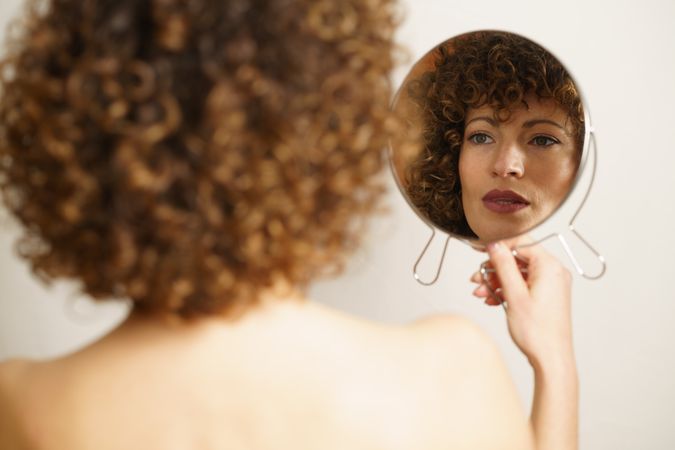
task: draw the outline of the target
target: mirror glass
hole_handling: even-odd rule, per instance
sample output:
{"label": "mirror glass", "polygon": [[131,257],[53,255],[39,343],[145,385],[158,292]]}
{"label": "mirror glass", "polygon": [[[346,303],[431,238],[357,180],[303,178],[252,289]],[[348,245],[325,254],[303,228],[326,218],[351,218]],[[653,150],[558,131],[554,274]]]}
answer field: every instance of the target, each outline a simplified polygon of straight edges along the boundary
{"label": "mirror glass", "polygon": [[398,90],[393,106],[405,123],[404,132],[391,143],[391,165],[400,189],[411,206],[425,222],[457,238],[482,243],[513,237],[529,231],[547,219],[560,207],[574,187],[584,155],[587,118],[580,93],[569,72],[554,55],[533,41],[510,32],[484,30],[463,34],[442,42],[416,62]]}

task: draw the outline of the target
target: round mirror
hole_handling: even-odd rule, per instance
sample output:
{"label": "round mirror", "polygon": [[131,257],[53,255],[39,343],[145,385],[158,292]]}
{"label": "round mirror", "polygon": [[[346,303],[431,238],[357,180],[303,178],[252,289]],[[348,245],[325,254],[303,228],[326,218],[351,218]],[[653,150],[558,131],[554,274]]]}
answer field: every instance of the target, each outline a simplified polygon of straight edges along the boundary
{"label": "round mirror", "polygon": [[589,122],[579,90],[568,70],[547,49],[515,33],[485,30],[462,34],[439,44],[421,58],[413,67],[397,93],[393,107],[406,122],[405,134],[391,144],[391,163],[399,188],[417,214],[430,225],[473,245],[513,237],[530,231],[548,218],[561,206],[572,190],[578,178],[587,147]]}

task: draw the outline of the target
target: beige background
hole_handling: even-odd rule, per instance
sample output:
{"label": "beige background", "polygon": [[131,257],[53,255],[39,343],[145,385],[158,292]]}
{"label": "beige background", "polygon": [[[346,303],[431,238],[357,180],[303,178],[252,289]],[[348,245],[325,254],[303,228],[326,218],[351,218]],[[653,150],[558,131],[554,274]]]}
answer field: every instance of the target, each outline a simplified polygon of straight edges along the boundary
{"label": "beige background", "polygon": [[[675,3],[669,0],[621,1],[616,2],[492,0],[468,2],[408,0],[403,3],[407,17],[400,30],[400,41],[407,47],[412,58],[395,75],[399,82],[412,63],[432,46],[454,34],[481,28],[503,29],[520,33],[549,48],[572,70],[586,95],[598,136],[600,164],[595,188],[577,224],[589,240],[605,255],[609,270],[601,281],[591,282],[576,276],[574,291],[575,338],[582,386],[581,415],[581,448],[602,450],[675,449],[675,295],[670,285],[675,273],[671,256],[675,248],[675,125]],[[529,403],[532,380],[527,364],[508,339],[501,309],[486,307],[473,299],[468,278],[483,257],[456,241],[451,242],[440,281],[428,289],[415,283],[410,270],[429,233],[425,225],[411,212],[391,181],[388,215],[375,219],[367,243],[352,261],[345,274],[338,279],[316,285],[312,293],[317,300],[376,320],[399,322],[440,311],[464,314],[483,326],[502,349],[525,404]],[[13,256],[12,241],[18,233],[10,221],[2,214],[0,233],[0,360],[13,356],[48,357],[74,350],[105,332],[124,316],[124,307],[116,304],[95,309],[74,295],[72,286],[63,284],[47,290],[33,280],[24,265]],[[3,0],[0,4],[0,23],[18,9],[19,0]],[[429,274],[440,250],[438,239],[420,269]],[[547,246],[560,255],[556,241]]]}

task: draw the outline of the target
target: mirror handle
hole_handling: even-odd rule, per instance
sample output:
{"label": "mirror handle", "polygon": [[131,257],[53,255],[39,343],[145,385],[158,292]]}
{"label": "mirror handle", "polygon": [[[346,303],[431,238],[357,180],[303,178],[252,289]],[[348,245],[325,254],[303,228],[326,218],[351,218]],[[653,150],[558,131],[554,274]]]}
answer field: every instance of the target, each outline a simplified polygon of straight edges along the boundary
{"label": "mirror handle", "polygon": [[589,275],[583,268],[574,254],[564,236],[560,233],[556,235],[564,250],[578,274],[589,280],[596,280],[602,277],[606,271],[606,262],[604,258],[595,248],[591,246],[589,242],[570,224],[570,230],[595,256],[599,261],[601,265],[601,268],[597,274]]}
{"label": "mirror handle", "polygon": [[606,262],[603,256],[577,231],[574,224],[578,216],[585,204],[594,183],[598,164],[597,145],[594,129],[591,127],[589,131],[589,150],[592,150],[592,166],[591,178],[586,192],[581,203],[569,223],[569,229],[595,256],[601,264],[601,269],[596,275],[590,275],[584,271],[568,244],[566,240],[562,234],[558,233],[557,237],[577,272],[586,279],[595,280],[603,276],[606,270]]}
{"label": "mirror handle", "polygon": [[448,244],[450,239],[450,235],[447,235],[440,260],[438,266],[435,276],[431,281],[423,281],[420,277],[417,270],[418,266],[428,249],[435,236],[436,232],[434,228],[430,227],[432,233],[430,237],[416,261],[413,267],[413,275],[416,281],[421,284],[425,286],[429,286],[434,284],[438,280],[443,264]]}

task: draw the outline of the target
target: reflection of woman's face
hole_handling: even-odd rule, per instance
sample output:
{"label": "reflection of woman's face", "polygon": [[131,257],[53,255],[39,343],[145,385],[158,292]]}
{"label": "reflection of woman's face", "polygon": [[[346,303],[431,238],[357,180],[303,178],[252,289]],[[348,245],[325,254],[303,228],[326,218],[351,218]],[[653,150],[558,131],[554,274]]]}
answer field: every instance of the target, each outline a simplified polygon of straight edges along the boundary
{"label": "reflection of woman's face", "polygon": [[571,124],[566,114],[555,101],[528,96],[526,100],[527,105],[513,111],[508,121],[502,122],[494,120],[494,110],[488,106],[468,110],[459,161],[459,170],[462,189],[462,199],[465,216],[470,227],[482,241],[487,242],[521,234],[539,223],[551,214],[561,202],[569,190],[577,169],[579,159]]}

